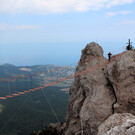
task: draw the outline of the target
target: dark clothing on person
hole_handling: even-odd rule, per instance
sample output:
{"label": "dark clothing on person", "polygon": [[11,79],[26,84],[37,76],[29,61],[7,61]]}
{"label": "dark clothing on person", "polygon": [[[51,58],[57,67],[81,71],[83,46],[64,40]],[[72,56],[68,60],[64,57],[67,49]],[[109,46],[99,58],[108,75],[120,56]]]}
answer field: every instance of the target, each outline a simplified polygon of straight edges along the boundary
{"label": "dark clothing on person", "polygon": [[127,50],[131,50],[131,46],[129,44],[126,48]]}
{"label": "dark clothing on person", "polygon": [[131,50],[133,49],[132,45],[132,41],[131,43],[129,38],[128,44],[127,42],[128,46],[126,48],[127,52],[129,50]]}
{"label": "dark clothing on person", "polygon": [[108,59],[110,62],[111,58],[111,54],[112,55],[109,51],[108,55]]}

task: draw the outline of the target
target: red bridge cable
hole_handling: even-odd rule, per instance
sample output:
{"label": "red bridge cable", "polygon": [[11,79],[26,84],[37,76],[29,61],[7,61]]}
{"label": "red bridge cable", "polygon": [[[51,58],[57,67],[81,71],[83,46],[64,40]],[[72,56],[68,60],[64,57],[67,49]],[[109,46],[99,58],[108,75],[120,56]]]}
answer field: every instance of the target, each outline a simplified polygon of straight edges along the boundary
{"label": "red bridge cable", "polygon": [[22,92],[18,92],[17,94],[7,95],[4,97],[0,97],[0,99],[4,100],[10,98],[21,95],[21,94],[25,94],[31,92],[39,90],[46,87],[53,86],[53,85],[64,81],[78,76],[86,73],[93,70],[103,66],[104,65],[105,65],[113,61],[117,58],[125,53],[124,51],[123,53],[119,54],[116,56],[112,58],[110,62],[107,60],[107,61],[96,66],[85,70],[74,74],[74,75],[69,76],[61,79],[57,81],[52,82],[52,83],[40,86],[38,88],[30,89],[27,91],[26,90]]}
{"label": "red bridge cable", "polygon": [[[24,79],[22,78],[33,76],[37,76],[41,74],[42,73],[44,73],[44,71],[39,71],[41,72],[38,72],[32,75],[28,74],[26,74],[14,76],[2,78],[0,78],[0,80],[3,80],[1,81],[0,82],[4,82],[9,81],[4,79],[8,79],[13,80],[20,79]],[[76,63],[78,62],[74,63],[60,67],[60,68],[62,68],[57,70],[61,70],[66,67],[70,67],[72,65],[78,64]],[[124,46],[123,46],[118,49],[111,52],[121,51],[119,50],[123,49],[122,50],[126,47]],[[86,60],[85,62],[87,62]],[[53,70],[52,72],[54,72]],[[20,78],[18,78],[19,76]],[[22,76],[23,77],[21,77],[21,76]],[[24,77],[24,76],[25,76],[26,77]],[[11,78],[13,79],[10,79]],[[16,79],[14,79],[14,78],[15,78]]]}
{"label": "red bridge cable", "polygon": [[[37,74],[33,74],[29,75],[31,74],[26,74],[15,76],[3,78],[0,78],[1,81],[0,82],[5,82],[14,80],[26,78],[27,76],[27,78],[33,76],[38,76],[43,73],[46,73],[42,71],[41,72],[37,72]],[[57,70],[61,70],[65,67],[61,67],[62,68]],[[52,71],[50,72],[56,72],[54,71],[56,70]],[[4,80],[7,79],[9,80]],[[20,78],[18,78],[19,76]],[[21,76],[22,76],[23,77],[21,77]]]}
{"label": "red bridge cable", "polygon": [[[26,74],[15,76],[4,78],[0,78],[0,80],[3,79],[7,79],[9,80],[4,80],[0,81],[0,83],[3,82],[14,81],[12,80],[22,79],[28,77],[26,78],[33,76],[38,76],[42,73],[45,73],[43,71],[39,72],[36,72],[39,74],[32,74],[34,75]],[[64,68],[66,67],[61,67],[63,68],[58,69],[59,71],[63,69]],[[100,57],[96,59],[101,59],[103,57]],[[21,78],[14,78],[16,77],[20,77]],[[56,70],[52,71],[50,72],[56,72],[54,71]],[[9,79],[9,78],[13,78],[14,79]],[[89,61],[84,61],[87,62]],[[27,75],[29,76],[24,76]],[[21,76],[22,76],[23,77],[21,77]]]}
{"label": "red bridge cable", "polygon": [[[43,71],[39,71],[41,72],[37,72],[34,74],[26,74],[15,76],[8,77],[2,78],[0,78],[0,80],[3,80],[1,81],[0,82],[5,82],[11,80],[23,79],[24,78],[33,76],[37,76],[43,73],[46,73]],[[76,63],[78,62],[74,63],[60,67],[57,67],[61,69],[57,69],[59,70],[63,70],[62,69],[69,66],[70,68],[71,65],[78,64]],[[122,49],[121,48],[123,49],[124,47],[124,46],[120,48],[119,49],[112,52],[115,52]],[[103,57],[100,57],[96,59],[102,58]],[[50,72],[56,72],[54,71],[56,70],[52,71]],[[89,61],[84,61],[87,62]],[[4,80],[7,79],[9,80]],[[19,76],[20,78],[18,78]],[[23,77],[21,77],[21,76],[22,76]]]}

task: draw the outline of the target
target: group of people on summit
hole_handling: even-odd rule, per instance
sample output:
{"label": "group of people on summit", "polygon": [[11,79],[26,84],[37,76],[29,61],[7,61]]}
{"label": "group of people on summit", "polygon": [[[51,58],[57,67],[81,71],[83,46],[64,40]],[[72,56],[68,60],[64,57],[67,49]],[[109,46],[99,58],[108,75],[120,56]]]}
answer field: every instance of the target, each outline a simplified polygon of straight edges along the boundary
{"label": "group of people on summit", "polygon": [[[129,50],[133,50],[132,42],[130,42],[130,38],[128,44],[127,42],[128,46],[127,44],[126,49],[128,52]],[[110,62],[111,58],[112,55],[110,51],[108,54],[108,59]]]}

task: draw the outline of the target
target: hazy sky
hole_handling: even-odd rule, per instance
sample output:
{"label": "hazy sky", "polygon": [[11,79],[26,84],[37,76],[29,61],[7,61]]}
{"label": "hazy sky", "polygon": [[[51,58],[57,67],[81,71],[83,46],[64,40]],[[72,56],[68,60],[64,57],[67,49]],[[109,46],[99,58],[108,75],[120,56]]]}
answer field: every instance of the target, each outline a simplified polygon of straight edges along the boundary
{"label": "hazy sky", "polygon": [[46,64],[67,64],[79,61],[81,49],[83,49],[88,42],[94,41],[98,43],[105,49],[105,53],[115,50],[124,46],[129,37],[135,44],[135,0],[0,0],[0,64],[5,63],[9,63],[17,65],[23,65]]}

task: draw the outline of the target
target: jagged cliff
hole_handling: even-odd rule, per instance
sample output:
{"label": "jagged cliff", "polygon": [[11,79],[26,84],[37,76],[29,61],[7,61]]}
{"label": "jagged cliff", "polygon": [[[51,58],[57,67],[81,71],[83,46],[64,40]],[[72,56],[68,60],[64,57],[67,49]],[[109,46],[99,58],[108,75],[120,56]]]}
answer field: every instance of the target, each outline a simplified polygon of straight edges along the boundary
{"label": "jagged cliff", "polygon": [[[111,87],[110,83],[107,78],[106,80],[105,71],[106,65],[104,65],[97,68],[96,68],[91,71],[87,72],[76,77],[73,86],[71,86],[70,91],[70,97],[68,110],[66,126],[66,130],[65,135],[69,135],[72,134],[76,135],[83,134],[91,134],[95,135],[97,133],[97,129],[100,124],[113,113],[112,106],[115,102],[115,98],[112,87]],[[90,43],[92,44],[88,44],[84,50],[82,50],[82,55],[76,71],[77,73],[97,66],[107,61],[103,56],[103,51],[101,47],[97,44],[95,43]]]}
{"label": "jagged cliff", "polygon": [[[84,50],[82,50],[82,55],[77,67],[76,72],[77,76],[75,76],[75,80],[73,84],[70,89],[70,97],[68,106],[66,126],[65,127],[64,135],[97,135],[98,131],[98,128],[107,118],[115,113],[128,113],[135,114],[135,51],[128,51],[123,53],[119,55],[113,56],[110,62],[105,58],[103,56],[103,51],[101,47],[96,43],[92,42],[86,46]],[[58,134],[59,135],[60,129]]]}

